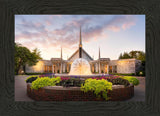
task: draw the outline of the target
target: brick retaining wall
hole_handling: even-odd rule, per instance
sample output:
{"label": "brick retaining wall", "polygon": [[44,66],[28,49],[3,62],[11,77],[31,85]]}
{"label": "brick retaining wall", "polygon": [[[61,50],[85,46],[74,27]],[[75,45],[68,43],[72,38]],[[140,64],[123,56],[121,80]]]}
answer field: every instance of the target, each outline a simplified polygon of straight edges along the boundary
{"label": "brick retaining wall", "polygon": [[[27,95],[31,98],[37,101],[106,101],[102,98],[97,98],[95,94],[92,92],[86,92],[86,93],[80,90],[80,87],[64,87],[60,86],[48,87],[44,87],[37,90],[32,89],[30,88],[31,84],[28,83],[27,86]],[[134,96],[134,86],[130,86],[126,87],[118,88],[113,88],[113,90],[108,92],[108,96],[111,98],[110,101],[121,101],[129,99]]]}

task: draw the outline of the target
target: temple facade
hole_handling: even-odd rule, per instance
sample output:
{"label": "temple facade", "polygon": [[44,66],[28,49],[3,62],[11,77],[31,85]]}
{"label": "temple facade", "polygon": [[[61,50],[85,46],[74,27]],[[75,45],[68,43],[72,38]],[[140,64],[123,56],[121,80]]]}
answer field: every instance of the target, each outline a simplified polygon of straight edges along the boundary
{"label": "temple facade", "polygon": [[91,67],[91,72],[94,73],[104,73],[108,74],[113,73],[119,73],[126,74],[139,72],[141,64],[141,61],[133,58],[134,59],[126,59],[114,60],[110,60],[110,58],[101,58],[100,53],[100,47],[99,50],[99,56],[97,60],[95,60],[83,49],[82,45],[81,28],[80,29],[80,33],[79,46],[77,50],[66,60],[63,60],[62,47],[61,50],[61,54],[60,58],[52,58],[49,60],[39,60],[36,65],[32,66],[26,65],[25,68],[25,72],[28,73],[69,73],[70,69],[71,69],[71,65],[75,59],[79,58],[83,58],[87,60],[89,63]]}

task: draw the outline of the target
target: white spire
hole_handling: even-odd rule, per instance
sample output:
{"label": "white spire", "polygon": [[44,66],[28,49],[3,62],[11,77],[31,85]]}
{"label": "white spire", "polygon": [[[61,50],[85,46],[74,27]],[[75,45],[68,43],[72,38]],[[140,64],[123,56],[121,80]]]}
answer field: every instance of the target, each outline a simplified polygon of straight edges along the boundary
{"label": "white spire", "polygon": [[82,47],[82,43],[81,32],[81,25],[80,27],[80,38],[79,43],[79,47]]}

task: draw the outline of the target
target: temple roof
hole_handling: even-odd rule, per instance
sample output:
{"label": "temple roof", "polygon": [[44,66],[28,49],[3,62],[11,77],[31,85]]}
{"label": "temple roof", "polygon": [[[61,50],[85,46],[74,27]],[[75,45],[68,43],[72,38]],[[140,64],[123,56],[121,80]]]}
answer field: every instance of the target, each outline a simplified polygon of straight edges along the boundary
{"label": "temple roof", "polygon": [[[68,59],[69,60],[75,55],[76,55],[77,52],[78,54],[79,50],[78,48]],[[83,52],[92,60],[94,59],[82,48],[82,52]]]}

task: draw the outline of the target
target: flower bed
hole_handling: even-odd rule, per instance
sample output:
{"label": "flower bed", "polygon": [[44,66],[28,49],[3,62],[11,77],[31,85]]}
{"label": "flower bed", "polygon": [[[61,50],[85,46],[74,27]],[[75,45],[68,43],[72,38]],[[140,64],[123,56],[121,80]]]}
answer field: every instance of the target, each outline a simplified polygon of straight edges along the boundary
{"label": "flower bed", "polygon": [[[115,100],[119,101],[120,100],[125,100],[131,98],[134,94],[134,85],[138,85],[139,83],[138,79],[134,77],[123,77],[115,76],[111,75],[113,76],[97,77],[83,78],[75,77],[77,78],[71,77],[52,77],[54,78],[46,77],[38,77],[40,76],[34,77],[36,76],[32,77],[31,76],[26,79],[27,85],[27,92],[28,96],[36,100],[40,100],[45,101],[45,100],[62,101],[89,101],[97,101],[110,100],[114,101]],[[74,97],[77,96],[78,98]],[[56,98],[54,97],[57,96]]]}
{"label": "flower bed", "polygon": [[[37,90],[33,89],[31,89],[31,85],[29,82],[27,85],[27,95],[31,98],[37,101],[106,101],[106,99],[102,98],[98,98],[94,93],[94,92],[89,91],[87,92],[81,91],[80,87],[66,87],[68,88],[61,86],[51,86],[43,87]],[[123,101],[132,98],[134,95],[134,86],[132,85],[128,85],[130,86],[125,87],[121,85],[115,85],[112,87],[112,91],[108,91],[108,97],[110,98],[109,101]]]}

